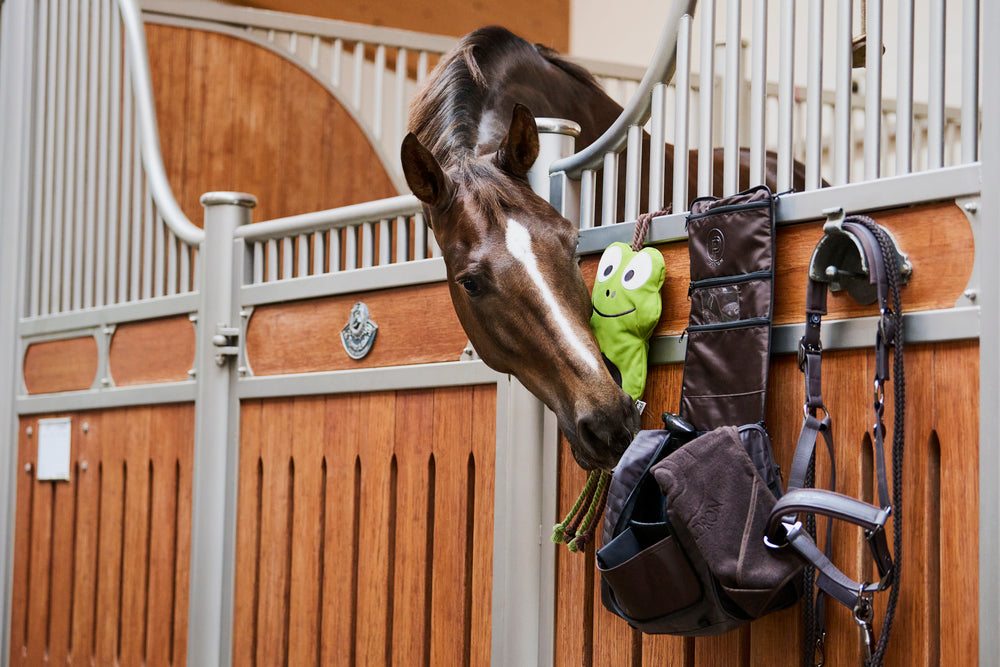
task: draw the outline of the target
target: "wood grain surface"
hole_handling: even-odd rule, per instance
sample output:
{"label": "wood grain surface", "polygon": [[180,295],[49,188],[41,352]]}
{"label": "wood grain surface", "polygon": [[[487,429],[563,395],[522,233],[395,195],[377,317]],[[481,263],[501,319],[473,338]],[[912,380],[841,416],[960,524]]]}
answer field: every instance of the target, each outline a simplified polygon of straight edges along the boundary
{"label": "wood grain surface", "polygon": [[276,54],[245,41],[215,33],[151,24],[146,27],[150,63],[165,170],[179,204],[190,220],[200,226],[204,214],[198,199],[203,193],[216,190],[249,192],[259,198],[253,219],[265,220],[399,195],[369,141],[345,108],[308,74]]}
{"label": "wood grain surface", "polygon": [[89,389],[94,383],[98,367],[98,352],[96,339],[90,336],[33,343],[26,348],[23,365],[23,377],[28,394],[39,394]]}
{"label": "wood grain surface", "polygon": [[[252,372],[257,376],[275,374],[403,365],[458,360],[468,340],[456,316],[445,283],[430,284],[255,307],[247,332],[247,355]],[[371,353],[361,360],[351,359],[344,349],[340,336],[341,329],[349,322],[351,307],[360,300],[368,305],[371,319],[379,327]]]}
{"label": "wood grain surface", "polygon": [[495,386],[244,401],[242,407],[233,664],[489,664],[492,591],[493,496],[496,401]]}
{"label": "wood grain surface", "polygon": [[111,341],[109,357],[110,372],[116,386],[123,386],[185,380],[189,379],[188,371],[193,367],[195,351],[195,333],[193,324],[186,315],[128,323],[118,325]]}
{"label": "wood grain surface", "polygon": [[[194,420],[193,405],[174,404],[23,417],[20,421],[18,452],[10,665],[70,664],[184,665],[186,652],[191,509],[191,466]],[[71,476],[70,482],[41,482],[34,478],[39,417],[72,417]]]}

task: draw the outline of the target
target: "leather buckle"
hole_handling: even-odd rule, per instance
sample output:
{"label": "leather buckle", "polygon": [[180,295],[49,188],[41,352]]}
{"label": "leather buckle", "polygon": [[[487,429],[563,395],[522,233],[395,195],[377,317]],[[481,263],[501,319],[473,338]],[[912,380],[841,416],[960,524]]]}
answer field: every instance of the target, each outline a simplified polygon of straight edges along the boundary
{"label": "leather buckle", "polygon": [[804,336],[799,340],[797,354],[797,361],[799,370],[804,372],[804,369],[807,353],[822,353],[822,345],[815,345],[807,344]]}
{"label": "leather buckle", "polygon": [[864,535],[879,575],[878,591],[882,591],[892,585],[894,577],[894,564],[890,553],[884,528],[886,520],[891,513],[891,507],[884,508],[880,513],[875,528],[864,530]]}

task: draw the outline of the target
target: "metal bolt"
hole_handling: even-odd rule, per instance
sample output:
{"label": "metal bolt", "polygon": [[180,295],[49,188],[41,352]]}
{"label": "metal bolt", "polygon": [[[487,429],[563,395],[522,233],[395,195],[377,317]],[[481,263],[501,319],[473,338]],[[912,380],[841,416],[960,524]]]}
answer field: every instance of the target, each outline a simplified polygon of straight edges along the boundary
{"label": "metal bolt", "polygon": [[81,471],[86,471],[88,467],[88,464],[86,460],[80,462],[80,466],[79,466]]}
{"label": "metal bolt", "polygon": [[106,377],[102,377],[104,378],[101,378],[101,384],[104,386],[110,386],[111,382],[110,378]]}
{"label": "metal bolt", "polygon": [[974,302],[977,300],[977,292],[973,289],[968,289],[963,292],[963,296],[964,296],[971,301]]}
{"label": "metal bolt", "polygon": [[29,425],[26,429],[26,435],[30,437],[31,436],[33,435],[33,428],[30,426]]}
{"label": "metal bolt", "polygon": [[112,335],[114,331],[111,327],[103,327],[102,332],[106,335]]}
{"label": "metal bolt", "polygon": [[974,213],[978,211],[978,202],[974,201],[969,201],[964,204],[965,210],[969,213]]}
{"label": "metal bolt", "polygon": [[31,473],[32,469],[32,465],[30,462],[25,464],[25,472],[30,473]]}
{"label": "metal bolt", "polygon": [[192,368],[187,371],[187,374],[192,378],[196,376],[196,369]]}
{"label": "metal bolt", "polygon": [[239,314],[241,318],[245,318],[249,317],[249,312],[246,310],[241,310]]}
{"label": "metal bolt", "polygon": [[88,433],[89,431],[89,423],[85,421],[82,425],[82,429],[83,433]]}
{"label": "metal bolt", "polygon": [[243,376],[247,375],[248,371],[247,367],[243,366],[239,366],[237,370],[238,370],[239,375]]}

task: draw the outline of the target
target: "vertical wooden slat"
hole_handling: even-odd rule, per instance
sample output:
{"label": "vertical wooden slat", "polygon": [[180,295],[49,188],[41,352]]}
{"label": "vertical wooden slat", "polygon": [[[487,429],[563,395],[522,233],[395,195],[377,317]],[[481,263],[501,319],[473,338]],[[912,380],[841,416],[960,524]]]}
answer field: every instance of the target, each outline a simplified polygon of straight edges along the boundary
{"label": "vertical wooden slat", "polygon": [[[585,580],[586,573],[592,566],[580,553],[574,554],[561,547],[557,550],[556,563],[557,594],[556,599],[556,633],[559,639],[555,643],[555,661],[557,665],[592,665],[592,638],[591,615],[588,611],[585,600],[588,590]],[[586,479],[586,475],[575,463],[569,452],[569,446],[565,438],[560,438],[558,506],[557,518],[561,520],[572,506]]]}
{"label": "vertical wooden slat", "polygon": [[241,405],[239,484],[237,507],[237,536],[235,578],[234,586],[235,594],[233,632],[233,664],[253,665],[256,658],[255,651],[257,636],[257,615],[259,603],[258,581],[260,564],[258,554],[260,540],[258,499],[260,492],[258,461],[261,455],[262,401],[243,401]]}
{"label": "vertical wooden slat", "polygon": [[260,527],[262,538],[260,543],[257,664],[284,664],[287,654],[286,622],[288,611],[290,532],[289,520],[291,499],[291,486],[294,480],[290,463],[290,443],[292,435],[292,399],[278,399],[268,404],[267,417],[262,423],[262,442],[267,445],[262,447],[263,471]]}
{"label": "vertical wooden slat", "polygon": [[127,466],[127,481],[125,489],[125,506],[123,532],[122,567],[120,660],[126,664],[137,664],[142,663],[146,636],[146,613],[148,532],[151,528],[149,518],[149,466],[150,424],[151,412],[149,407],[129,408],[125,413],[123,453]]}
{"label": "vertical wooden slat", "polygon": [[126,449],[128,439],[124,438],[126,415],[121,411],[108,411],[103,420],[103,455],[98,473],[100,477],[98,547],[97,558],[94,566],[97,572],[95,615],[94,660],[99,663],[112,663],[118,659],[118,647],[121,585],[123,512],[124,506],[123,493],[125,482],[123,453]]}
{"label": "vertical wooden slat", "polygon": [[37,420],[33,418],[21,418],[19,428],[19,441],[16,474],[16,503],[17,513],[14,536],[14,561],[11,596],[10,659],[12,664],[22,664],[27,655],[27,610],[29,593],[28,578],[30,566],[30,544],[32,513],[33,474],[25,470],[26,466],[34,461],[35,442],[34,437],[27,434],[27,430],[31,427],[33,433],[37,431]]}
{"label": "vertical wooden slat", "polygon": [[79,464],[75,478],[75,546],[73,576],[74,592],[71,611],[72,616],[70,645],[71,665],[90,665],[94,644],[97,568],[99,509],[101,486],[100,463],[103,457],[103,446],[105,427],[105,420],[101,412],[91,412],[84,417],[89,426],[85,433],[79,433],[75,459]]}
{"label": "vertical wooden slat", "polygon": [[358,573],[357,630],[356,646],[358,662],[362,664],[379,664],[385,661],[390,639],[386,633],[386,621],[389,607],[387,579],[390,511],[388,500],[389,477],[393,438],[395,430],[395,396],[390,392],[362,396],[359,416],[362,427],[362,436],[359,443],[359,454],[361,461],[361,500]]}
{"label": "vertical wooden slat", "polygon": [[473,557],[474,569],[472,574],[473,598],[471,626],[472,648],[470,664],[474,666],[485,667],[491,663],[492,575],[493,533],[494,482],[496,439],[496,386],[481,386],[474,389],[472,447],[476,465],[475,508],[475,521],[473,541]]}
{"label": "vertical wooden slat", "polygon": [[466,458],[456,454],[456,449],[467,445],[471,438],[472,426],[472,391],[467,388],[443,388],[434,390],[434,408],[433,441],[436,471],[434,510],[436,519],[434,527],[432,600],[431,605],[431,665],[454,665],[463,664],[464,645],[458,630],[465,630],[464,603],[466,562],[464,556],[467,513],[466,500],[466,478],[468,471]]}
{"label": "vertical wooden slat", "polygon": [[940,579],[940,656],[952,664],[977,664],[979,632],[974,619],[978,596],[978,578],[975,563],[978,552],[978,464],[979,364],[978,343],[974,342],[938,343],[935,352],[934,377],[937,434],[940,440],[940,500],[942,535],[941,542]]}
{"label": "vertical wooden slat", "polygon": [[427,590],[425,577],[428,570],[427,553],[429,462],[432,448],[431,441],[427,436],[433,429],[433,395],[427,391],[399,392],[397,396],[395,445],[398,467],[396,533],[396,552],[405,555],[396,563],[393,607],[394,611],[392,654],[398,664],[422,665],[427,645],[430,619],[425,616]]}
{"label": "vertical wooden slat", "polygon": [[[322,397],[296,397],[293,406],[293,422],[295,426],[292,445],[292,457],[297,463],[293,502],[291,581],[289,607],[290,625],[288,665],[319,665],[320,586],[322,527],[320,523],[323,479],[322,455],[324,432],[324,405]],[[336,577],[336,569],[329,573]]]}

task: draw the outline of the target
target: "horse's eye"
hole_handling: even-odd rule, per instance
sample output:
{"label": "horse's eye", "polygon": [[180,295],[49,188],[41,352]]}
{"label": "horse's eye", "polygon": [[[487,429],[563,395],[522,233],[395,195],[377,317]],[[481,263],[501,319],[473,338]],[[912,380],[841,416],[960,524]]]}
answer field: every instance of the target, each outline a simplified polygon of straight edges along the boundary
{"label": "horse's eye", "polygon": [[462,286],[470,296],[477,296],[480,292],[480,288],[477,282],[470,278],[464,278],[460,280],[461,287]]}

